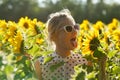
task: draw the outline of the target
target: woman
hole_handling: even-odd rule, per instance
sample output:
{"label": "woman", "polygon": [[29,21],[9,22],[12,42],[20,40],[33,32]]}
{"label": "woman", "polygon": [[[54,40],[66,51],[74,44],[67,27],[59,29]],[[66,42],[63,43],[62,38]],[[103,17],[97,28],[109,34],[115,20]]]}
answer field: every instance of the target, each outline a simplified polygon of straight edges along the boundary
{"label": "woman", "polygon": [[74,66],[75,66],[79,64],[88,64],[87,60],[83,58],[82,57],[80,54],[76,54],[73,52],[71,51],[74,50],[77,46],[77,33],[79,29],[79,27],[75,22],[68,9],[64,9],[60,11],[55,13],[52,13],[49,18],[47,22],[47,25],[49,37],[50,41],[54,42],[55,46],[55,50],[51,55],[50,53],[47,57],[51,58],[50,59],[47,63],[43,63],[46,61],[44,61],[46,57],[40,57],[39,60],[36,61],[35,66],[36,72],[39,79],[40,80],[70,80],[72,75],[74,74]]}

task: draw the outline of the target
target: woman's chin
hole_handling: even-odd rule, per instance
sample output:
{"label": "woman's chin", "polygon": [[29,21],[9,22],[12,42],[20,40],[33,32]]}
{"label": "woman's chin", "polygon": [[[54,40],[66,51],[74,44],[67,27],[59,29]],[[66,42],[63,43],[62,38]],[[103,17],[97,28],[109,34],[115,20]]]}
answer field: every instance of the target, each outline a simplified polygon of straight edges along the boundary
{"label": "woman's chin", "polygon": [[71,49],[72,50],[76,49],[78,47],[76,46],[72,46]]}

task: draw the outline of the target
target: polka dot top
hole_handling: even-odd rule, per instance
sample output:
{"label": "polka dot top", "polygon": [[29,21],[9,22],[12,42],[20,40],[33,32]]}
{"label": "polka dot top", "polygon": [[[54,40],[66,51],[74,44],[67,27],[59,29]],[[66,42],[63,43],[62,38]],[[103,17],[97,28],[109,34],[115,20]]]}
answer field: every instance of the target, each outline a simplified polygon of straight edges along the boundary
{"label": "polka dot top", "polygon": [[83,57],[79,54],[75,54],[73,53],[67,57],[63,58],[57,54],[55,53],[51,54],[50,54],[44,57],[40,57],[39,59],[40,61],[40,65],[42,69],[42,80],[69,80],[71,79],[71,75],[75,74],[74,73],[74,66],[78,65],[79,64],[87,64],[87,60],[85,58],[81,58]]}

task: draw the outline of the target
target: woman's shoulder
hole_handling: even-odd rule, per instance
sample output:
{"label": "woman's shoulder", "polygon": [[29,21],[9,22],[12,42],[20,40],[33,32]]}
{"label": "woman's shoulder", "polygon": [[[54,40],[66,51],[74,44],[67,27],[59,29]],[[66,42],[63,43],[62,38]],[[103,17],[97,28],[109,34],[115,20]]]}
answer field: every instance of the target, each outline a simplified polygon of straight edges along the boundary
{"label": "woman's shoulder", "polygon": [[81,54],[77,53],[73,53],[72,55],[73,59],[77,61],[79,63],[83,64],[87,64],[87,59],[84,58]]}
{"label": "woman's shoulder", "polygon": [[75,58],[82,58],[82,55],[78,53],[72,53],[71,56]]}

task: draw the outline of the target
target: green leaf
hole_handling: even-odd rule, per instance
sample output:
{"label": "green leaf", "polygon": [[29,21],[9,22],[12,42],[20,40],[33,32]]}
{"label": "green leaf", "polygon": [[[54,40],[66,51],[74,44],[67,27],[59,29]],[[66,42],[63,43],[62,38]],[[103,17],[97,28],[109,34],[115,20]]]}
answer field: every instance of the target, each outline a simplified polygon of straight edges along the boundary
{"label": "green leaf", "polygon": [[3,64],[2,61],[2,57],[0,55],[0,68]]}
{"label": "green leaf", "polygon": [[35,28],[35,29],[38,35],[39,34],[41,33],[40,27],[36,25]]}
{"label": "green leaf", "polygon": [[116,66],[114,67],[113,68],[113,74],[120,74],[120,66]]}
{"label": "green leaf", "polygon": [[97,74],[98,73],[94,71],[88,74],[87,74],[86,78],[87,76],[88,80],[95,78]]}
{"label": "green leaf", "polygon": [[93,56],[98,58],[102,58],[106,56],[105,53],[104,53],[101,51],[97,49],[96,49],[93,54]]}
{"label": "green leaf", "polygon": [[28,68],[29,66],[30,68],[31,63],[30,60],[26,60],[25,62]]}
{"label": "green leaf", "polygon": [[20,77],[24,77],[25,76],[25,72],[21,72]]}
{"label": "green leaf", "polygon": [[34,44],[35,46],[35,37],[33,36],[28,36],[30,37],[26,37],[28,38],[24,40],[24,49],[26,50],[30,50],[33,46]]}
{"label": "green leaf", "polygon": [[47,50],[49,51],[42,51],[42,55],[41,53],[42,56],[47,56],[48,54],[52,54],[53,51]]}
{"label": "green leaf", "polygon": [[85,72],[81,71],[83,72],[80,72],[77,76],[75,80],[85,80]]}
{"label": "green leaf", "polygon": [[44,60],[43,64],[45,64],[53,59],[55,57],[45,57]]}
{"label": "green leaf", "polygon": [[22,40],[20,50],[20,51],[23,55],[25,51],[24,50],[24,40]]}
{"label": "green leaf", "polygon": [[29,50],[28,49],[28,53],[32,55],[33,57],[39,50],[39,46],[35,44],[36,45],[32,45],[34,46]]}
{"label": "green leaf", "polygon": [[64,63],[63,61],[61,62],[60,62],[54,65],[50,66],[50,67],[51,72],[55,72],[53,71],[55,70],[59,67],[65,64]]}
{"label": "green leaf", "polygon": [[111,58],[110,59],[115,56],[115,54],[119,51],[115,50],[113,50],[109,52],[107,56],[109,57],[107,58]]}
{"label": "green leaf", "polygon": [[12,65],[8,65],[5,67],[5,71],[7,75],[8,74],[12,73],[14,69]]}

